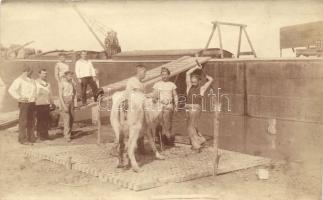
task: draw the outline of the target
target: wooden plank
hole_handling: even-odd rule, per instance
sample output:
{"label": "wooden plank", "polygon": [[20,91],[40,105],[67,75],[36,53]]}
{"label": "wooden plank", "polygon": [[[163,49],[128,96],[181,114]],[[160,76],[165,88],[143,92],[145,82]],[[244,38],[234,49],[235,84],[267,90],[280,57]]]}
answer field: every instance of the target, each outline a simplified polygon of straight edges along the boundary
{"label": "wooden plank", "polygon": [[[39,159],[46,159],[59,164],[66,165],[71,157],[72,169],[84,172],[90,174],[99,178],[99,180],[110,182],[119,185],[119,186],[137,191],[161,186],[170,183],[181,182],[212,175],[212,148],[204,148],[200,154],[193,154],[189,146],[184,146],[167,149],[163,152],[166,158],[165,162],[156,160],[142,165],[143,172],[139,173],[133,173],[132,170],[121,170],[116,168],[117,159],[108,153],[113,148],[113,144],[108,144],[104,147],[93,144],[83,144],[81,145],[55,146],[39,146],[35,145],[25,150],[25,155]],[[218,174],[225,174],[231,172],[261,165],[266,165],[270,163],[270,159],[224,150],[218,150],[221,154],[221,162],[219,165]],[[144,162],[140,158],[138,162]]]}
{"label": "wooden plank", "polygon": [[254,55],[254,53],[252,52],[240,52],[239,55]]}
{"label": "wooden plank", "polygon": [[211,23],[215,24],[228,25],[232,26],[247,27],[247,25],[243,24],[235,23],[223,22],[219,21],[215,21]]}
{"label": "wooden plank", "polygon": [[220,26],[219,24],[217,25],[218,29],[218,34],[219,40],[220,50],[221,58],[223,58],[223,51],[222,38]]}
{"label": "wooden plank", "polygon": [[[148,85],[154,82],[156,82],[160,80],[160,76],[159,78],[161,68],[163,67],[167,67],[171,72],[171,77],[176,75],[189,69],[195,66],[196,65],[194,57],[186,56],[181,57],[181,58],[171,62],[165,64],[155,68],[147,71],[146,76],[146,78],[142,81],[147,85]],[[110,94],[116,91],[124,89],[129,78],[103,87],[104,91],[107,93],[109,89]],[[203,64],[204,63],[211,59],[211,57],[197,57],[198,61]]]}
{"label": "wooden plank", "polygon": [[209,37],[206,45],[205,48],[204,48],[202,53],[208,48],[210,43],[215,31],[216,27],[216,25],[213,25],[211,33]]}
{"label": "wooden plank", "polygon": [[[246,30],[245,29],[244,27],[243,30],[244,32],[250,47],[252,51],[255,58],[257,57],[254,49],[250,39]],[[241,56],[241,53],[240,54]]]}
{"label": "wooden plank", "polygon": [[18,122],[19,115],[19,111],[17,110],[15,111],[14,111],[3,113],[0,115],[0,129],[3,129],[8,128],[14,125]]}

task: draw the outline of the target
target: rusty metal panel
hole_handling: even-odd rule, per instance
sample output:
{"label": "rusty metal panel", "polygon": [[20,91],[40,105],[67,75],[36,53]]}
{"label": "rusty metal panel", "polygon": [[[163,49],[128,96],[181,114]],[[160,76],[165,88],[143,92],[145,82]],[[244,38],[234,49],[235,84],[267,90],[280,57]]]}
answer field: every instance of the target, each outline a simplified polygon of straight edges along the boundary
{"label": "rusty metal panel", "polygon": [[302,47],[306,47],[309,45],[313,45],[319,40],[323,41],[323,21],[319,21],[317,22],[307,23],[298,25],[288,26],[280,28],[280,48],[282,49],[289,48]]}

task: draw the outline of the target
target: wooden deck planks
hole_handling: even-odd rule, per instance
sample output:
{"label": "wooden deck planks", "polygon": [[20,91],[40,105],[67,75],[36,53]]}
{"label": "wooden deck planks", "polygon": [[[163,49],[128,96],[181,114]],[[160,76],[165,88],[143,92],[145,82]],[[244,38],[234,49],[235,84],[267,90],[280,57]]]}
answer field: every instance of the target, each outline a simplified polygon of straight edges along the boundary
{"label": "wooden deck planks", "polygon": [[[91,143],[85,145],[57,146],[33,146],[26,149],[25,154],[30,157],[49,160],[61,165],[68,166],[68,158],[72,157],[72,169],[93,175],[103,181],[112,183],[122,187],[137,191],[161,186],[170,183],[181,182],[203,177],[210,176],[213,174],[212,154],[213,148],[206,148],[199,154],[192,152],[188,146],[175,147],[164,151],[163,154],[167,160],[154,160],[151,155],[137,156],[143,170],[141,173],[136,173],[131,170],[124,170],[116,168],[117,162],[117,158],[109,154],[112,148],[113,144],[107,144],[104,148]],[[218,174],[223,174],[256,166],[269,164],[271,160],[261,157],[248,155],[231,151],[221,150],[221,158],[218,171]]]}

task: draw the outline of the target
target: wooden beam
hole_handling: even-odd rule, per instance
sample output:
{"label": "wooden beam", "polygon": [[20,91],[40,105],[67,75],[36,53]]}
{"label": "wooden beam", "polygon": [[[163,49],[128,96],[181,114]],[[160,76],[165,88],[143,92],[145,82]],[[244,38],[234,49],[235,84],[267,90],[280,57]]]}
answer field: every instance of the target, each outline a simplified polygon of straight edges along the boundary
{"label": "wooden beam", "polygon": [[218,23],[217,27],[218,25],[218,29],[216,30],[218,30],[218,34],[219,40],[220,50],[221,58],[223,58],[224,57],[223,52],[222,39],[220,26]]}
{"label": "wooden beam", "polygon": [[257,57],[255,51],[253,47],[250,39],[248,35],[246,29],[245,31],[245,27],[243,27],[243,31],[244,31],[246,37],[250,47],[253,53],[255,58]]}
{"label": "wooden beam", "polygon": [[239,56],[240,55],[254,55],[254,52],[250,51],[252,52],[240,52]]}
{"label": "wooden beam", "polygon": [[208,39],[207,43],[205,47],[201,53],[201,55],[202,55],[204,51],[208,48],[214,34],[216,27],[216,25],[213,25],[211,33]]}
{"label": "wooden beam", "polygon": [[101,109],[100,109],[103,98],[103,97],[101,94],[98,98],[97,109],[97,125],[98,129],[97,136],[97,144],[101,144],[101,129],[102,125],[101,120]]}
{"label": "wooden beam", "polygon": [[237,57],[238,59],[240,55],[241,41],[242,32],[242,28],[241,26],[239,32],[238,45],[237,53]]}
{"label": "wooden beam", "polygon": [[247,25],[243,24],[235,23],[223,22],[217,21],[211,22],[214,24],[219,24],[223,25],[236,26],[243,27],[247,27]]}

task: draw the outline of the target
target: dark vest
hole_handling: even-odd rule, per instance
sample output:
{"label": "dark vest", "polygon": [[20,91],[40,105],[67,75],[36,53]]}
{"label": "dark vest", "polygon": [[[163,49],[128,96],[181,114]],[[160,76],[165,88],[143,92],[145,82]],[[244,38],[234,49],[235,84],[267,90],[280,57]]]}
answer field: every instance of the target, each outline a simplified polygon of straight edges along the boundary
{"label": "dark vest", "polygon": [[203,97],[200,94],[200,88],[202,87],[198,86],[191,86],[191,87],[188,92],[186,102],[188,104],[197,104],[202,105],[202,101]]}

